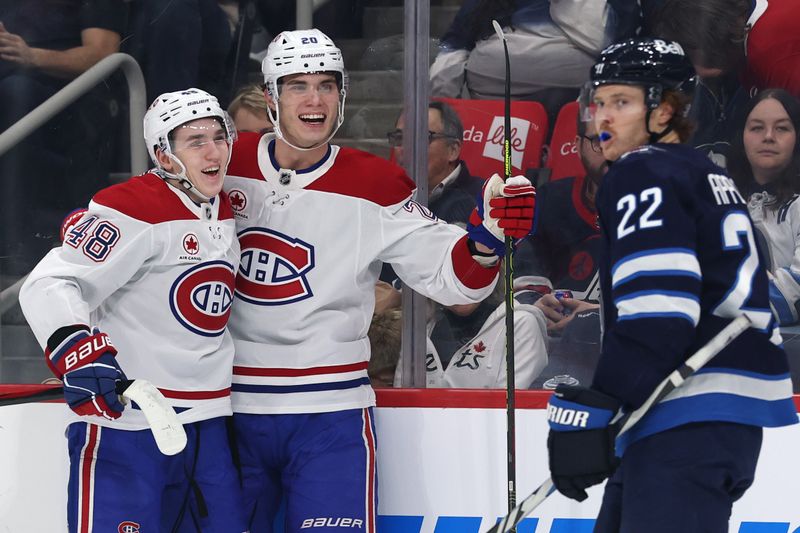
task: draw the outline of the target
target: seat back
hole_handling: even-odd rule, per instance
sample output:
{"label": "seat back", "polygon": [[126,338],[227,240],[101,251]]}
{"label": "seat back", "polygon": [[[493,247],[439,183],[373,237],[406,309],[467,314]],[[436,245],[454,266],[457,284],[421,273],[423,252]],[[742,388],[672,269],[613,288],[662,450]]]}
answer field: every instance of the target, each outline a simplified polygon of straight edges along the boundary
{"label": "seat back", "polygon": [[[503,100],[483,100],[436,98],[452,106],[459,116],[464,126],[464,134],[461,157],[466,163],[472,175],[487,178],[496,172],[502,175],[503,171],[504,104]],[[540,167],[542,146],[548,131],[548,120],[546,111],[540,103],[527,101],[512,101],[511,106],[511,144],[512,174],[524,174],[527,169]]]}
{"label": "seat back", "polygon": [[550,169],[550,181],[570,176],[581,177],[586,173],[580,158],[576,141],[577,129],[576,121],[579,110],[578,102],[573,101],[566,104],[561,108],[557,116],[550,143],[550,149],[546,167]]}

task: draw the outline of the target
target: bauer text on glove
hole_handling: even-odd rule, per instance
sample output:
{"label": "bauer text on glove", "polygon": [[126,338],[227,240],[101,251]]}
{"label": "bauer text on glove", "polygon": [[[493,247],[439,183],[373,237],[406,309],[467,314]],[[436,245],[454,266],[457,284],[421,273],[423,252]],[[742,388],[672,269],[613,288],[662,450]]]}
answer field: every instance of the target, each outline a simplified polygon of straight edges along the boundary
{"label": "bauer text on glove", "polygon": [[118,418],[124,408],[116,393],[116,382],[127,379],[115,359],[116,352],[107,335],[96,330],[91,335],[88,330],[81,329],[68,336],[52,349],[47,349],[48,364],[53,372],[63,381],[65,400],[71,409],[80,415],[93,415],[111,419]]}

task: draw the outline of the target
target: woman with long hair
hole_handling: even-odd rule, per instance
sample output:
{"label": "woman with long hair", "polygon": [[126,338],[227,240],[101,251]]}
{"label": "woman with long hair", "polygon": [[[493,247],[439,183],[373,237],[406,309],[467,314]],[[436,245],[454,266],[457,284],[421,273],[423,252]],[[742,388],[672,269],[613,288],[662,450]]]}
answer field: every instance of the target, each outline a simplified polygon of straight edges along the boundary
{"label": "woman with long hair", "polygon": [[768,252],[770,279],[770,302],[781,325],[798,322],[800,302],[800,200],[800,143],[797,135],[800,130],[800,102],[783,89],[769,89],[757,94],[748,104],[744,121],[733,140],[728,170],[746,200],[754,224],[766,241],[763,252]]}

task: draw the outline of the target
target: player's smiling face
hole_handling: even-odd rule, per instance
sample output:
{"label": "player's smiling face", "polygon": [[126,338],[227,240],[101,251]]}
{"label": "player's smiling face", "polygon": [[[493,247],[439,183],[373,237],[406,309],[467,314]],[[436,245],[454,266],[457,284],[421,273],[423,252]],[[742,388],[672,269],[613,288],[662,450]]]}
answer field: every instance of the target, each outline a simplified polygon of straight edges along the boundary
{"label": "player's smiling face", "polygon": [[327,73],[319,74],[297,74],[287,76],[281,79],[279,86],[280,123],[283,136],[293,145],[306,148],[314,146],[325,142],[336,124],[339,105],[339,89],[335,75]]}
{"label": "player's smiling face", "polygon": [[[218,194],[222,188],[230,148],[228,144],[225,130],[216,118],[202,118],[184,124],[172,131],[170,143],[174,156],[178,158],[185,167],[187,177],[196,188],[207,197],[212,197]],[[166,171],[174,173],[179,171],[175,162],[167,157],[163,152],[159,152],[159,157],[165,159],[161,162]]]}
{"label": "player's smiling face", "polygon": [[745,125],[743,133],[743,142],[747,158],[750,163],[755,180],[760,184],[765,184],[771,181],[790,164],[797,140],[797,134],[791,119],[782,104],[774,98],[766,98],[755,106],[748,116]]}
{"label": "player's smiling face", "polygon": [[639,86],[621,85],[604,85],[595,89],[593,103],[595,107],[594,116],[595,126],[600,138],[600,145],[605,159],[609,161],[615,161],[624,154],[647,143],[649,138],[645,125],[646,108],[644,100],[644,90]]}

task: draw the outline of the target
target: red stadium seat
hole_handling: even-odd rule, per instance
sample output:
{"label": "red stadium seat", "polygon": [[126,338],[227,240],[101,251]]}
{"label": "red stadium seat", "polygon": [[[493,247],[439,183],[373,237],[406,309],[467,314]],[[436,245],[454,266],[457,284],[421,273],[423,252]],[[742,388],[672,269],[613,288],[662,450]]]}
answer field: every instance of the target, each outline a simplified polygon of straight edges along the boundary
{"label": "red stadium seat", "polygon": [[[503,140],[504,102],[500,100],[481,100],[436,98],[452,106],[461,119],[464,127],[464,136],[461,157],[466,163],[472,175],[487,178],[496,172],[502,175],[503,169]],[[546,111],[540,103],[527,101],[513,101],[511,105],[512,161],[512,174],[524,174],[528,168],[540,168],[542,146],[548,131],[548,120]]]}
{"label": "red stadium seat", "polygon": [[570,176],[579,177],[585,176],[585,170],[580,159],[576,142],[577,128],[576,122],[579,106],[577,102],[569,102],[561,108],[556,119],[550,144],[550,151],[546,167],[551,170],[550,181]]}

